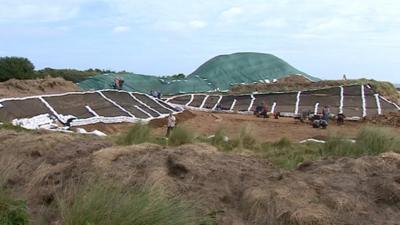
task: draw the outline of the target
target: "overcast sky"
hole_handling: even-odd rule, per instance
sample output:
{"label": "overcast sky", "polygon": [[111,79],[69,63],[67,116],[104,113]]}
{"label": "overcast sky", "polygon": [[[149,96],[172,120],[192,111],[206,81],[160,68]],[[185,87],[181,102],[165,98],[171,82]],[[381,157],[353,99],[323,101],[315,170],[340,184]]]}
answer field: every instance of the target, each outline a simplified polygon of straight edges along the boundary
{"label": "overcast sky", "polygon": [[111,0],[107,1],[79,0],[0,0],[0,56],[21,56],[29,58],[37,68],[49,67],[87,69],[93,67],[117,70],[126,70],[142,74],[165,75],[179,73],[190,73],[206,60],[217,55],[238,52],[260,52],[273,54],[285,60],[295,67],[311,75],[327,79],[338,79],[345,73],[350,78],[366,77],[400,83],[400,1],[396,0],[239,0]]}

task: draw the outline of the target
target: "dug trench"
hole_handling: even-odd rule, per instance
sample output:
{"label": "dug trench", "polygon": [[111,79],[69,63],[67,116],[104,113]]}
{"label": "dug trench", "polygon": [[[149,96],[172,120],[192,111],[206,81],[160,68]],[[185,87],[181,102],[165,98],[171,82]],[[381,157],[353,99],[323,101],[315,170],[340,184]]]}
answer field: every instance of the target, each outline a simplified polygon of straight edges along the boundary
{"label": "dug trench", "polygon": [[190,144],[177,147],[163,147],[152,144],[146,144],[126,146],[115,146],[107,139],[88,136],[39,131],[31,132],[18,132],[11,130],[0,130],[0,170],[7,187],[14,196],[27,200],[31,224],[62,224],[59,213],[54,205],[57,194],[69,184],[92,179],[110,180],[128,186],[141,185],[151,187],[161,187],[167,191],[169,195],[176,195],[197,204],[202,213],[216,215],[216,224],[226,225],[253,224],[289,225],[294,224],[310,225],[329,224],[397,224],[400,219],[400,155],[395,153],[386,153],[376,156],[366,156],[359,158],[346,158],[330,159],[300,164],[295,170],[282,170],[273,166],[268,160],[246,155],[220,152],[213,147],[205,144]]}

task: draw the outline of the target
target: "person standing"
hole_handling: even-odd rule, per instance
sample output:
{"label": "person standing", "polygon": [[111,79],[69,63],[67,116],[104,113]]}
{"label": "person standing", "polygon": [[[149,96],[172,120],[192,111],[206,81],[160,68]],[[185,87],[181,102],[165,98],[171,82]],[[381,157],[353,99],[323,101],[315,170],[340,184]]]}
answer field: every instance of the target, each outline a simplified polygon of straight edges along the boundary
{"label": "person standing", "polygon": [[172,112],[171,111],[167,119],[167,132],[166,136],[169,137],[171,132],[174,128],[176,123],[176,119]]}

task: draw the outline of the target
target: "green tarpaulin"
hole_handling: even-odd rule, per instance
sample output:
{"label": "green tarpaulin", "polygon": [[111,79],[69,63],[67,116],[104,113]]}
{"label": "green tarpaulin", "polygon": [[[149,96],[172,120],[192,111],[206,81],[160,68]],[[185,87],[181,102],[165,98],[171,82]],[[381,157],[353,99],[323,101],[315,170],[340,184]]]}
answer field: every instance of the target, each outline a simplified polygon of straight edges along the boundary
{"label": "green tarpaulin", "polygon": [[290,75],[302,75],[312,80],[317,80],[317,78],[312,77],[296,69],[281,59],[270,54],[252,53],[234,53],[236,54],[218,56],[206,62],[191,74],[182,80],[174,80],[171,78],[167,78],[129,73],[107,74],[103,74],[88,78],[84,81],[79,83],[80,87],[86,90],[95,89],[105,89],[112,88],[115,78],[119,78],[124,80],[123,90],[147,93],[152,90],[161,91],[162,94],[167,95],[182,93],[203,92],[220,90],[219,91],[228,90],[232,85],[244,83],[264,82],[268,80],[278,79]]}

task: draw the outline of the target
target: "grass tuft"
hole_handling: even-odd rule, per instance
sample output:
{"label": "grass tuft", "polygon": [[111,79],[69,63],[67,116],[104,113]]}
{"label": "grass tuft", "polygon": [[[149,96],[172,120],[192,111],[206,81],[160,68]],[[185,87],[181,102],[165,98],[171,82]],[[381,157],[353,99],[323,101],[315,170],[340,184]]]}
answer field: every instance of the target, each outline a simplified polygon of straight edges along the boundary
{"label": "grass tuft", "polygon": [[177,146],[185,144],[192,143],[194,139],[194,136],[190,132],[185,129],[181,127],[175,127],[171,132],[169,137],[168,140],[168,145],[173,146]]}
{"label": "grass tuft", "polygon": [[211,142],[210,143],[218,149],[218,150],[227,152],[232,150],[237,147],[238,143],[238,141],[234,140],[229,140],[229,139],[226,135],[223,129],[218,129],[213,138],[211,138]]}
{"label": "grass tuft", "polygon": [[11,123],[7,122],[0,122],[0,129],[11,130],[18,132],[29,131],[29,130],[24,128],[20,126],[16,126]]}
{"label": "grass tuft", "polygon": [[254,149],[256,148],[257,142],[256,140],[251,134],[247,128],[243,128],[240,130],[239,141],[239,148],[246,149],[250,149],[248,150]]}
{"label": "grass tuft", "polygon": [[145,224],[158,225],[183,225],[198,224],[199,218],[196,214],[196,210],[188,204],[176,198],[172,198],[166,197],[158,191],[147,191],[139,189],[125,189],[120,186],[110,185],[96,182],[79,188],[68,198],[64,196],[59,202],[59,207],[64,225],[141,225]]}
{"label": "grass tuft", "polygon": [[379,127],[365,127],[361,129],[356,138],[355,143],[353,143],[349,140],[342,137],[331,137],[323,147],[321,151],[324,156],[351,156],[356,157],[364,155],[376,155],[384,152],[393,151],[397,152],[400,150],[396,147],[400,145],[400,138],[396,134],[391,128]]}
{"label": "grass tuft", "polygon": [[147,125],[140,123],[135,123],[127,132],[127,133],[120,136],[116,139],[117,144],[122,145],[127,145],[138,144],[147,142],[151,142],[152,140],[150,129]]}

